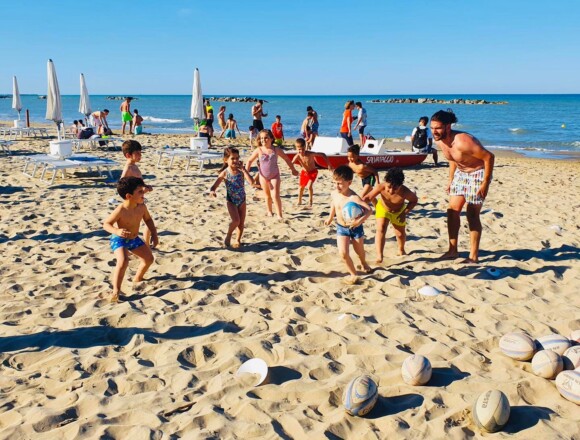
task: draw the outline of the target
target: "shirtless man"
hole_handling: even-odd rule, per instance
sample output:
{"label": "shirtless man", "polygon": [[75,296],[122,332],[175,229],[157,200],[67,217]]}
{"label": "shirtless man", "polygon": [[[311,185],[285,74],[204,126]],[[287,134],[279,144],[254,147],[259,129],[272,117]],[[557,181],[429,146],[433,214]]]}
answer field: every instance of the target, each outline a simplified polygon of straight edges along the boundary
{"label": "shirtless man", "polygon": [[126,97],[124,102],[121,104],[120,108],[122,119],[122,135],[124,135],[127,122],[129,122],[129,133],[133,133],[132,126],[132,121],[133,119],[130,108],[130,104],[133,98],[131,97]]}
{"label": "shirtless man", "polygon": [[446,259],[453,259],[458,257],[458,237],[460,226],[460,216],[463,206],[467,203],[466,214],[470,231],[470,251],[469,258],[464,261],[470,263],[477,263],[479,247],[482,231],[480,219],[480,212],[491,182],[494,163],[494,155],[483,147],[477,139],[468,133],[452,130],[450,125],[457,122],[457,117],[453,112],[440,110],[431,117],[431,129],[435,142],[441,149],[443,154],[449,162],[449,181],[447,188],[450,198],[447,212],[449,243],[449,249],[441,258]]}
{"label": "shirtless man", "polygon": [[108,123],[106,118],[109,113],[109,109],[105,109],[101,111],[96,111],[91,114],[92,121],[94,126],[97,127],[97,134],[103,134],[104,130],[104,128],[108,128]]}
{"label": "shirtless man", "polygon": [[298,163],[302,168],[299,179],[299,193],[297,206],[301,205],[305,188],[307,188],[309,192],[309,203],[308,208],[311,209],[313,204],[313,184],[317,178],[318,172],[314,158],[316,156],[322,157],[326,161],[328,169],[332,171],[332,166],[327,157],[324,153],[318,153],[307,150],[306,141],[299,137],[295,142],[295,146],[297,150],[297,154],[293,158],[292,163],[294,164]]}
{"label": "shirtless man", "polygon": [[259,131],[263,130],[264,128],[262,118],[267,116],[267,114],[263,112],[263,100],[258,100],[258,103],[253,106],[252,109],[253,126]]}

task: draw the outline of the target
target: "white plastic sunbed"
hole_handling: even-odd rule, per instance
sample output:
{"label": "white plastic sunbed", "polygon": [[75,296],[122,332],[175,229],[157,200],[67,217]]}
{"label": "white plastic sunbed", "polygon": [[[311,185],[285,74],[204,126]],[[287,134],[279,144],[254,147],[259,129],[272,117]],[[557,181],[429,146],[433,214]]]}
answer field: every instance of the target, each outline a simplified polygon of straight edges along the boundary
{"label": "white plastic sunbed", "polygon": [[210,152],[207,150],[199,150],[187,148],[164,148],[156,151],[155,154],[158,155],[157,168],[160,168],[162,159],[166,157],[170,159],[169,168],[173,167],[174,159],[177,158],[184,158],[187,160],[186,171],[188,171],[192,160],[198,163],[201,171],[203,168],[205,163],[211,163],[212,160],[223,160],[223,154],[218,152]]}
{"label": "white plastic sunbed", "polygon": [[113,137],[108,137],[106,138],[100,138],[78,139],[72,139],[72,142],[74,151],[80,151],[81,148],[85,146],[91,148],[96,148],[100,147],[99,142],[105,142],[107,147],[119,148],[123,141],[123,138]]}
{"label": "white plastic sunbed", "polygon": [[13,144],[12,143],[11,141],[0,140],[0,147],[3,153],[7,154],[11,154],[9,146]]}
{"label": "white plastic sunbed", "polygon": [[[105,169],[112,180],[111,168],[118,165],[115,161],[85,154],[74,154],[68,158],[64,159],[54,156],[42,154],[23,157],[25,158],[24,174],[30,177],[35,178],[38,170],[41,170],[40,180],[52,186],[58,172],[61,171],[62,177],[66,177],[65,170],[78,168],[90,170],[95,169],[101,173],[101,168]],[[52,171],[52,177],[49,183],[45,176]],[[31,165],[33,167],[32,172],[27,171]]]}
{"label": "white plastic sunbed", "polygon": [[27,136],[32,137],[39,137],[48,138],[49,136],[47,128],[36,127],[32,127],[16,128],[10,127],[12,128],[0,128],[0,134],[4,138],[8,137],[9,140],[15,140],[19,137]]}

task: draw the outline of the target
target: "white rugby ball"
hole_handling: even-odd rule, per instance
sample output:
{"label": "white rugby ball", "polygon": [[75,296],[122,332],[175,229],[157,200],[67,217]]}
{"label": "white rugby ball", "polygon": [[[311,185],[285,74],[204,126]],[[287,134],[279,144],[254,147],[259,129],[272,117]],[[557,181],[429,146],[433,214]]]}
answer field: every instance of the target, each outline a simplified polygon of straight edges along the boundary
{"label": "white rugby ball", "polygon": [[565,370],[573,370],[580,367],[580,346],[574,346],[567,349],[564,353],[562,357]]}
{"label": "white rugby ball", "polygon": [[369,375],[362,375],[353,379],[346,388],[343,394],[343,404],[347,412],[348,413],[355,416],[363,416],[370,412],[376,403],[378,396],[378,386]]}
{"label": "white rugby ball", "polygon": [[555,352],[550,350],[541,350],[535,354],[532,360],[532,369],[535,375],[548,379],[554,379],[563,369],[563,362],[561,356]]}
{"label": "white rugby ball", "polygon": [[565,337],[561,335],[557,334],[549,334],[551,335],[544,336],[537,339],[538,344],[540,350],[551,350],[557,353],[561,356],[570,346],[570,341]]}
{"label": "white rugby ball", "polygon": [[579,329],[572,331],[570,335],[570,340],[572,344],[576,345],[580,344],[580,329]]}
{"label": "white rugby ball", "polygon": [[431,379],[432,373],[432,368],[429,360],[425,357],[421,355],[413,355],[406,358],[402,365],[401,372],[404,382],[410,385],[424,385]]}
{"label": "white rugby ball", "polygon": [[490,433],[499,431],[507,424],[510,414],[510,404],[505,394],[498,390],[488,390],[480,395],[473,406],[472,413],[475,424],[481,429]]}
{"label": "white rugby ball", "polygon": [[529,360],[534,356],[535,350],[535,343],[531,337],[524,333],[520,332],[510,332],[501,337],[499,344],[500,349],[505,355],[517,360],[525,361]]}
{"label": "white rugby ball", "polygon": [[556,379],[556,386],[561,395],[565,398],[578,405],[580,405],[580,371],[574,370],[570,371],[564,371],[559,374]]}

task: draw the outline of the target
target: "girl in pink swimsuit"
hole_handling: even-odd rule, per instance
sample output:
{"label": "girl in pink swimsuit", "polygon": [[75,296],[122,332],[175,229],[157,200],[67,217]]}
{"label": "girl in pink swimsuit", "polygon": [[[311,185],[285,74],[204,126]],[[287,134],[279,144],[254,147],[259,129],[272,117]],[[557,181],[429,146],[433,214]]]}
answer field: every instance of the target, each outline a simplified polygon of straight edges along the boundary
{"label": "girl in pink swimsuit", "polygon": [[261,186],[264,191],[267,213],[268,216],[273,216],[272,207],[274,200],[277,215],[279,219],[282,219],[282,205],[280,195],[280,172],[277,161],[279,155],[288,165],[294,176],[299,174],[288,157],[280,147],[273,146],[274,136],[270,130],[265,129],[260,131],[257,140],[257,147],[253,152],[247,162],[246,168],[249,172],[253,163],[258,159],[259,161],[259,177]]}

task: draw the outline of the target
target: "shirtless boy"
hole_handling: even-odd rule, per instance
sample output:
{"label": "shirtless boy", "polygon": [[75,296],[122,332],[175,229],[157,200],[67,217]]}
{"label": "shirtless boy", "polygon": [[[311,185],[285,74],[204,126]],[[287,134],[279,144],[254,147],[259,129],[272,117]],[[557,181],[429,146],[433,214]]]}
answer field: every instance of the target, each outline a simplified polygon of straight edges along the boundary
{"label": "shirtless boy", "polygon": [[158,243],[157,230],[144,202],[145,185],[142,179],[134,177],[126,177],[120,179],[117,185],[117,190],[123,201],[103,223],[103,228],[111,234],[110,245],[117,261],[112,280],[113,287],[112,302],[118,302],[122,293],[121,289],[122,283],[128,264],[130,251],[140,259],[140,265],[133,279],[134,284],[143,281],[145,274],[154,261],[151,250],[139,237],[139,226],[142,220],[146,223],[152,234],[154,248]]}
{"label": "shirtless boy", "polygon": [[297,206],[301,205],[305,188],[307,188],[309,192],[309,203],[308,208],[311,209],[313,202],[313,184],[317,178],[318,172],[314,158],[316,156],[323,157],[328,165],[328,169],[332,171],[332,167],[327,157],[324,153],[318,153],[306,150],[306,143],[304,139],[298,138],[295,142],[295,146],[297,150],[297,154],[293,158],[292,163],[294,164],[298,163],[302,169],[299,176],[299,193]]}
{"label": "shirtless boy", "polygon": [[[140,143],[134,140],[128,140],[122,143],[122,152],[126,159],[126,163],[122,172],[121,177],[135,177],[142,179],[143,177],[137,163],[141,161],[142,153],[142,147]],[[145,243],[149,246],[151,243],[151,233],[146,224],[144,233]],[[149,185],[145,185],[146,192],[152,191],[153,187]]]}
{"label": "shirtless boy", "polygon": [[130,104],[133,98],[131,97],[126,97],[124,102],[120,105],[120,109],[122,118],[122,135],[124,135],[127,122],[129,122],[129,133],[132,133],[132,121],[133,119],[130,108]]}
{"label": "shirtless boy", "polygon": [[357,176],[361,178],[363,188],[361,193],[361,197],[364,198],[366,194],[368,194],[375,185],[380,183],[379,176],[376,170],[372,167],[363,163],[359,156],[360,152],[360,148],[358,145],[350,146],[347,151],[348,165]]}
{"label": "shirtless boy", "polygon": [[[363,222],[367,219],[371,212],[369,205],[362,200],[355,192],[350,189],[352,183],[353,175],[352,169],[345,165],[335,168],[333,175],[336,190],[331,193],[331,210],[328,218],[325,222],[326,225],[331,225],[336,215],[337,243],[339,253],[346,265],[349,276],[345,278],[345,284],[356,284],[359,280],[354,264],[349,254],[349,248],[351,243],[360,260],[363,269],[365,273],[370,273],[372,270],[365,260]],[[343,207],[348,202],[353,202],[361,206],[364,210],[364,214],[349,225],[347,223],[343,217],[342,212]]]}
{"label": "shirtless boy", "polygon": [[398,255],[406,255],[405,249],[406,233],[405,229],[406,223],[406,217],[411,210],[415,207],[418,201],[417,195],[404,185],[404,172],[399,168],[391,168],[386,172],[384,182],[376,185],[363,199],[368,200],[373,200],[379,196],[376,206],[376,231],[375,242],[377,257],[376,263],[382,263],[386,231],[390,221],[393,226],[398,246]]}
{"label": "shirtless boy", "polygon": [[452,130],[451,125],[457,122],[457,116],[451,111],[440,110],[431,117],[431,129],[435,142],[441,149],[443,154],[449,162],[449,181],[446,189],[450,196],[447,214],[449,242],[449,250],[440,258],[445,259],[453,259],[458,257],[458,237],[460,226],[460,216],[463,206],[467,204],[466,214],[470,232],[470,253],[465,263],[477,263],[479,247],[482,231],[482,226],[480,220],[480,213],[491,182],[494,163],[494,155],[483,147],[477,139],[468,133]]}

